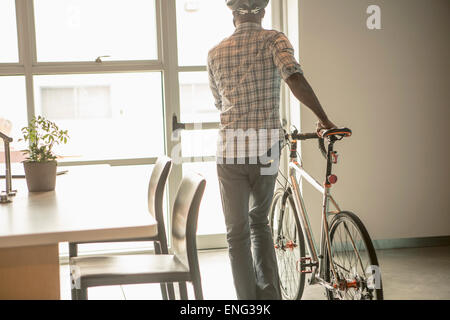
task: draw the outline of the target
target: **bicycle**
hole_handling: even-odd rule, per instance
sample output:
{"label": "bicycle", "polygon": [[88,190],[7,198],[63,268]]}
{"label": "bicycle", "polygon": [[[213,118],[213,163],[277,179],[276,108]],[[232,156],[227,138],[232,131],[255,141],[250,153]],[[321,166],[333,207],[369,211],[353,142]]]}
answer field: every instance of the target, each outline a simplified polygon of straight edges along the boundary
{"label": "bicycle", "polygon": [[[331,186],[337,182],[337,178],[332,172],[332,166],[337,163],[338,155],[334,148],[334,143],[352,135],[352,130],[346,128],[323,130],[320,138],[317,133],[298,133],[296,129],[290,134],[285,134],[286,145],[290,146],[288,179],[280,172],[278,178],[284,177],[284,183],[277,181],[283,186],[274,192],[269,218],[277,259],[282,298],[286,300],[300,300],[304,290],[306,279],[306,274],[310,274],[309,285],[321,285],[325,287],[327,298],[331,300],[338,299],[347,300],[383,300],[383,293],[380,269],[373,243],[365,227],[359,218],[354,213],[341,210],[331,194]],[[304,170],[302,163],[298,163],[297,141],[310,139],[318,139],[320,151],[327,161],[325,181],[323,186]],[[323,194],[320,248],[319,253],[314,239],[299,184],[302,179],[306,181]],[[331,203],[336,210],[330,210]],[[297,182],[296,173],[301,177]],[[326,148],[325,139],[328,143]]]}

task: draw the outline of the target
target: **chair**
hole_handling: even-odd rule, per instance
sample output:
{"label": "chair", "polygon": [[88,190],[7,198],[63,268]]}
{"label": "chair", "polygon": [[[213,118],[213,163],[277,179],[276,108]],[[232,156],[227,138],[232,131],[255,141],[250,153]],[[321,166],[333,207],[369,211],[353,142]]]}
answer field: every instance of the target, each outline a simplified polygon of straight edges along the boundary
{"label": "chair", "polygon": [[171,234],[174,254],[148,255],[149,254],[135,255],[88,257],[75,257],[70,259],[73,267],[71,275],[72,280],[77,286],[76,299],[84,300],[88,298],[87,288],[96,286],[147,283],[166,283],[179,282],[180,298],[184,300],[188,299],[186,281],[192,282],[196,299],[202,300],[203,296],[196,244],[196,233],[199,208],[206,182],[202,176],[190,172],[183,179],[178,190],[173,209]]}
{"label": "chair", "polygon": [[[82,242],[85,243],[125,242],[150,241],[154,241],[155,254],[168,254],[168,249],[163,210],[163,197],[167,179],[172,167],[172,159],[161,155],[157,160],[151,175],[148,188],[148,210],[157,222],[158,233],[154,236],[142,238],[135,238],[112,240],[89,242]],[[161,283],[161,292],[164,300],[174,298],[174,290],[172,284],[165,284]],[[78,256],[78,243],[69,243],[69,257],[73,258]],[[76,289],[72,289],[72,295],[72,299],[76,299]],[[75,285],[72,282],[72,288]]]}

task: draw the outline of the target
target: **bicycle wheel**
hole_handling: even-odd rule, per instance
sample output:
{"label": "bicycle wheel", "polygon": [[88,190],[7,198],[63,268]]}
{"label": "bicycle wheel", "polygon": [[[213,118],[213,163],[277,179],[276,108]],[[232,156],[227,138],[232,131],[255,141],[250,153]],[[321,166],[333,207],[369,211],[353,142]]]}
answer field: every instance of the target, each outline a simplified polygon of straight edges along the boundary
{"label": "bicycle wheel", "polygon": [[[340,212],[334,216],[330,223],[330,238],[332,259],[338,279],[338,284],[335,290],[327,290],[328,299],[333,300],[337,299],[342,300],[383,300],[383,294],[380,269],[375,250],[369,234],[360,219],[354,214],[350,212]],[[331,268],[330,262],[327,251],[323,251],[326,257],[325,264],[325,280],[334,284],[335,278]]]}
{"label": "bicycle wheel", "polygon": [[300,262],[302,257],[305,257],[305,246],[303,234],[300,225],[292,196],[289,191],[283,189],[279,189],[274,195],[271,207],[269,219],[277,260],[281,292],[283,300],[297,300],[301,299],[305,283],[305,274],[301,273],[302,267]]}

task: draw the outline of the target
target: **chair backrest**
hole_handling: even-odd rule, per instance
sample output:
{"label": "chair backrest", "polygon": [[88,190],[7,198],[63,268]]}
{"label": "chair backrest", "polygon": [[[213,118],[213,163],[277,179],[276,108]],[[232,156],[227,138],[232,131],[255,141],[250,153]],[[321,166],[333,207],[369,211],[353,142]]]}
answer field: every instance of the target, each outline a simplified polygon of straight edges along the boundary
{"label": "chair backrest", "polygon": [[160,156],[157,160],[152,172],[149,183],[148,190],[148,207],[150,214],[154,217],[158,224],[158,232],[165,234],[164,223],[163,204],[163,200],[164,192],[167,180],[172,167],[172,160],[165,156]]}
{"label": "chair backrest", "polygon": [[187,173],[182,180],[177,193],[173,208],[172,221],[172,245],[174,253],[189,268],[191,272],[199,272],[198,267],[198,262],[196,240],[197,225],[199,209],[202,197],[205,189],[206,181],[201,175],[194,173]]}

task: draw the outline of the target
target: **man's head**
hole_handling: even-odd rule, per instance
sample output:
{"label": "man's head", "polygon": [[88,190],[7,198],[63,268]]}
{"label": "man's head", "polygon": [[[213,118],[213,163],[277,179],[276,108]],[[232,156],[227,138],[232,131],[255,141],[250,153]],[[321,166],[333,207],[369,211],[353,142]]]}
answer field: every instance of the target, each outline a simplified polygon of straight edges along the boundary
{"label": "man's head", "polygon": [[233,12],[233,21],[236,27],[239,23],[250,22],[261,23],[262,20],[265,14],[265,8],[268,4],[269,0],[226,0],[227,5]]}

